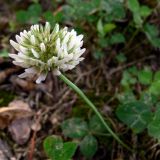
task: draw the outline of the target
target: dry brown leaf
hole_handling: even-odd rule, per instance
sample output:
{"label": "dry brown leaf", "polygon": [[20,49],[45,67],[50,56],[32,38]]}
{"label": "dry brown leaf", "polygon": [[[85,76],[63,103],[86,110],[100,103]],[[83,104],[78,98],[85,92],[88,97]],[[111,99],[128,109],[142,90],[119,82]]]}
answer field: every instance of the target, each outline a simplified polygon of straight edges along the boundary
{"label": "dry brown leaf", "polygon": [[0,129],[4,129],[6,127],[13,121],[17,119],[18,119],[31,116],[33,115],[33,111],[30,108],[28,104],[22,101],[18,100],[11,102],[8,107],[1,107],[0,110]]}
{"label": "dry brown leaf", "polygon": [[29,117],[25,118],[22,118],[14,120],[9,126],[8,128],[12,138],[17,144],[21,145],[25,144],[28,140],[30,136],[31,128],[31,121]]}
{"label": "dry brown leaf", "polygon": [[41,130],[41,124],[36,122],[34,122],[33,124],[32,122],[31,128],[33,131],[37,131]]}

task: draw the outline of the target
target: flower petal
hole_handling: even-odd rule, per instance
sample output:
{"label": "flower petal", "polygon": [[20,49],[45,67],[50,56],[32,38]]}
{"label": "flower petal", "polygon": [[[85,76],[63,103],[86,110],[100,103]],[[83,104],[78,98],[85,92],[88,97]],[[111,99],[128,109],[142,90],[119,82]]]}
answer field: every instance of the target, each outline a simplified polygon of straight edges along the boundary
{"label": "flower petal", "polygon": [[44,52],[46,51],[46,48],[44,43],[41,43],[40,46],[41,51]]}
{"label": "flower petal", "polygon": [[47,75],[47,73],[41,73],[37,80],[36,81],[37,84],[41,83],[41,81],[44,81],[46,79]]}
{"label": "flower petal", "polygon": [[20,45],[14,41],[12,40],[10,40],[10,43],[18,52],[19,50]]}
{"label": "flower petal", "polygon": [[32,47],[31,52],[33,53],[34,57],[39,58],[39,55]]}

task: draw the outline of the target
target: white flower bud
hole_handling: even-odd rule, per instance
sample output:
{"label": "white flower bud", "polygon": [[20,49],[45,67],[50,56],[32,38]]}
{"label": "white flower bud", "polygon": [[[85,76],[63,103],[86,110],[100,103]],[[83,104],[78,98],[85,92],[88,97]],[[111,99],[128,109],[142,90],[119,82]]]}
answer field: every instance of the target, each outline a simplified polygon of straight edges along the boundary
{"label": "white flower bud", "polygon": [[39,54],[32,48],[31,50],[34,56],[34,57],[39,58]]}
{"label": "white flower bud", "polygon": [[28,50],[28,49],[20,45],[19,50],[20,51],[22,51],[20,52],[26,54]]}
{"label": "white flower bud", "polygon": [[49,22],[46,22],[45,26],[45,30],[46,34],[49,34],[50,32],[50,26]]}
{"label": "white flower bud", "polygon": [[18,35],[16,35],[16,39],[18,43],[22,43],[23,41],[23,39]]}
{"label": "white flower bud", "polygon": [[40,46],[42,52],[45,52],[46,50],[45,44],[43,43],[41,43]]}
{"label": "white flower bud", "polygon": [[31,42],[34,46],[36,44],[36,40],[34,35],[31,35],[31,39],[30,37],[31,41]]}
{"label": "white flower bud", "polygon": [[10,40],[10,44],[18,51],[19,51],[19,44],[15,42],[12,40]]}
{"label": "white flower bud", "polygon": [[37,84],[41,83],[41,81],[44,81],[46,79],[47,73],[44,73],[40,74],[40,75],[36,81]]}

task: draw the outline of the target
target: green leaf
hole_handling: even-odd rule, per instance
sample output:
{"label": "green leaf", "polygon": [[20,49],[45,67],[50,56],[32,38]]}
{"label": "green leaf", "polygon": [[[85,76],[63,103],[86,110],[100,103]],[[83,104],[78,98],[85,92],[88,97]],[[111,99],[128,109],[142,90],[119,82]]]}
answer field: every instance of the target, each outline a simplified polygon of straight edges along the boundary
{"label": "green leaf", "polygon": [[40,20],[39,19],[42,12],[42,8],[40,4],[37,3],[35,4],[30,5],[27,11],[30,18],[30,20],[32,23],[36,23]]}
{"label": "green leaf", "polygon": [[102,37],[106,36],[105,35],[103,26],[102,21],[100,18],[97,23],[97,30]]}
{"label": "green leaf", "polygon": [[122,53],[120,53],[116,55],[116,60],[120,63],[122,63],[126,61],[127,60],[126,56]]}
{"label": "green leaf", "polygon": [[63,157],[62,151],[63,149],[63,142],[61,138],[57,136],[50,136],[48,137],[44,140],[43,145],[45,151],[49,157],[53,160],[64,160],[62,159]]}
{"label": "green leaf", "polygon": [[82,2],[80,1],[82,0],[75,0],[77,1],[73,0],[67,0],[67,4],[68,3],[72,5],[77,5]]}
{"label": "green leaf", "polygon": [[123,34],[119,33],[115,33],[111,36],[110,40],[110,44],[113,44],[111,45],[119,43],[124,43],[125,42],[125,38]]}
{"label": "green leaf", "polygon": [[96,115],[95,115],[91,117],[89,123],[89,127],[90,131],[94,133],[94,132],[97,133],[95,132],[101,133],[106,131],[105,127],[104,126]]}
{"label": "green leaf", "polygon": [[135,23],[137,28],[142,28],[143,21],[139,13],[140,12],[135,12],[133,15],[133,19]]}
{"label": "green leaf", "polygon": [[149,16],[152,12],[152,8],[151,10],[148,6],[141,6],[140,9],[140,15],[145,18]]}
{"label": "green leaf", "polygon": [[93,16],[92,11],[94,14],[94,11],[99,9],[99,7],[100,1],[95,0],[89,1],[83,1],[83,2],[80,0],[68,0],[66,4],[68,5],[63,5],[63,14],[66,20],[73,20],[81,22],[82,21],[92,21],[96,22],[98,17],[97,16]]}
{"label": "green leaf", "polygon": [[160,71],[157,71],[154,76],[153,81],[159,81],[160,79]]}
{"label": "green leaf", "polygon": [[109,42],[109,41],[108,37],[104,37],[100,36],[98,39],[98,45],[102,48],[104,48],[108,46]]}
{"label": "green leaf", "polygon": [[135,133],[139,133],[143,131],[147,126],[150,121],[151,121],[152,117],[152,115],[151,108],[145,104],[141,102],[137,101],[138,102],[133,102],[121,105],[117,108],[116,113],[117,117],[124,123],[130,127]]}
{"label": "green leaf", "polygon": [[30,14],[31,15],[34,17],[36,17],[40,16],[40,15],[42,12],[42,8],[40,4],[36,3],[37,4],[33,4],[29,6],[28,11]]}
{"label": "green leaf", "polygon": [[140,6],[139,2],[137,1],[139,0],[128,0],[128,7],[131,11],[135,13],[138,12],[139,12]]}
{"label": "green leaf", "polygon": [[19,23],[26,23],[30,21],[32,23],[37,23],[39,21],[41,13],[42,13],[42,8],[40,4],[37,3],[35,4],[30,5],[28,9],[26,10],[28,11],[22,10],[21,10],[17,12],[16,13],[16,18]]}
{"label": "green leaf", "polygon": [[75,15],[75,8],[72,7],[68,5],[64,5],[62,6],[64,17],[65,20],[69,21],[76,20],[74,19],[78,16],[72,16]]}
{"label": "green leaf", "polygon": [[124,4],[119,1],[120,0],[115,1],[111,0],[110,2],[112,7],[112,11],[110,15],[108,16],[110,16],[114,19],[112,20],[116,20],[123,19],[124,18],[126,14]]}
{"label": "green leaf", "polygon": [[63,143],[62,139],[60,137],[56,136],[53,135],[48,137],[44,140],[43,145],[45,151],[49,157],[53,160],[70,160],[74,154],[76,150],[77,146],[77,144],[73,142],[67,142]]}
{"label": "green leaf", "polygon": [[150,69],[143,69],[145,70],[138,71],[138,78],[139,82],[145,85],[147,85],[151,84],[152,80],[153,73],[152,72]]}
{"label": "green leaf", "polygon": [[125,104],[131,102],[135,102],[136,100],[136,98],[134,94],[132,94],[134,93],[130,91],[126,91],[126,92],[118,94],[117,97],[121,104]]}
{"label": "green leaf", "polygon": [[154,76],[153,81],[150,86],[148,90],[149,90],[149,94],[150,92],[151,94],[159,96],[160,94],[160,71],[157,71]]}
{"label": "green leaf", "polygon": [[71,142],[65,142],[63,146],[63,159],[64,159],[68,160],[72,158],[75,153],[75,152],[77,148],[77,143]]}
{"label": "green leaf", "polygon": [[85,157],[88,158],[92,158],[96,152],[98,147],[98,143],[96,139],[96,138],[91,135],[87,135],[87,137],[86,135],[82,141],[81,140],[80,146],[80,150]]}
{"label": "green leaf", "polygon": [[147,105],[152,107],[153,106],[155,105],[158,99],[158,97],[152,94],[147,91],[146,92],[142,92],[140,96],[140,101],[141,101]]}
{"label": "green leaf", "polygon": [[56,22],[58,23],[62,22],[64,17],[63,18],[63,13],[61,12],[57,12],[54,17]]}
{"label": "green leaf", "polygon": [[16,20],[20,23],[27,23],[29,19],[29,17],[28,12],[23,10],[20,10],[16,12]]}
{"label": "green leaf", "polygon": [[124,71],[123,72],[121,83],[122,86],[127,87],[131,84],[135,84],[137,81],[135,77],[133,77],[131,73],[126,70]]}
{"label": "green leaf", "polygon": [[69,119],[63,122],[61,126],[62,130],[64,135],[71,138],[81,138],[85,136],[88,132],[88,127],[86,122],[80,118],[72,118],[70,119]]}
{"label": "green leaf", "polygon": [[7,54],[9,54],[7,50],[5,49],[4,49],[0,51],[0,57],[7,58],[10,56]]}
{"label": "green leaf", "polygon": [[148,126],[148,131],[149,135],[154,137],[155,138],[160,139],[160,106],[159,106],[157,111],[156,111],[154,116],[153,119]]}
{"label": "green leaf", "polygon": [[32,2],[37,3],[40,1],[38,0],[31,0]]}
{"label": "green leaf", "polygon": [[[128,0],[128,7],[133,14],[133,19],[138,28],[141,28],[142,26],[143,21],[141,17],[140,10],[140,5],[138,1],[139,0]],[[142,10],[143,12],[143,7]]]}
{"label": "green leaf", "polygon": [[149,93],[153,94],[154,95],[158,95],[156,96],[160,95],[160,80],[153,82],[149,88]]}
{"label": "green leaf", "polygon": [[144,27],[144,30],[146,34],[150,37],[157,37],[159,33],[159,31],[156,25],[152,24],[146,23]]}
{"label": "green leaf", "polygon": [[109,22],[122,19],[124,18],[126,14],[124,5],[122,1],[116,0],[112,1],[114,0],[109,0],[105,1],[101,1],[101,3],[102,7],[101,5],[102,10],[106,11],[105,15],[104,13],[105,19],[105,20]]}
{"label": "green leaf", "polygon": [[147,24],[149,23],[145,24],[143,30],[151,44],[155,47],[160,47],[160,38],[158,37],[159,33],[159,31],[157,27],[158,26],[156,26],[152,24]]}
{"label": "green leaf", "polygon": [[134,66],[132,67],[131,67],[127,69],[129,73],[135,76],[137,76],[138,69],[136,69],[138,68]]}
{"label": "green leaf", "polygon": [[56,23],[52,12],[51,11],[47,11],[43,13],[43,17],[44,17],[46,21],[50,22],[50,23],[53,29],[55,24]]}
{"label": "green leaf", "polygon": [[113,23],[108,23],[104,25],[103,29],[105,34],[109,33],[115,29],[116,27],[117,26]]}
{"label": "green leaf", "polygon": [[56,15],[52,15],[54,14],[50,11],[47,11],[43,13],[43,17],[44,17],[46,21],[50,22],[50,23],[52,27],[53,29],[55,25],[55,24],[61,22],[63,18],[63,16],[61,12],[56,13]]}

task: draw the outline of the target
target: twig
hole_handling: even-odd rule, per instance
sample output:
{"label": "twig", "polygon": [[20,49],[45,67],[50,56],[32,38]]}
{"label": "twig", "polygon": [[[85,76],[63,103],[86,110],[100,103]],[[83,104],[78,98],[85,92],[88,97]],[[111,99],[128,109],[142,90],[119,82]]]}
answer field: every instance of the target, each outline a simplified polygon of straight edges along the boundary
{"label": "twig", "polygon": [[108,75],[110,76],[117,72],[121,71],[122,70],[135,64],[139,62],[141,62],[149,59],[153,59],[156,57],[152,55],[151,56],[145,57],[138,60],[133,61],[129,63],[122,66],[120,66],[116,68],[112,69]]}
{"label": "twig", "polygon": [[36,136],[38,124],[39,123],[42,116],[41,117],[41,112],[39,111],[36,116],[36,127],[33,133],[33,135],[31,139],[29,148],[31,149],[29,149],[28,160],[33,160],[34,149],[35,147]]}

